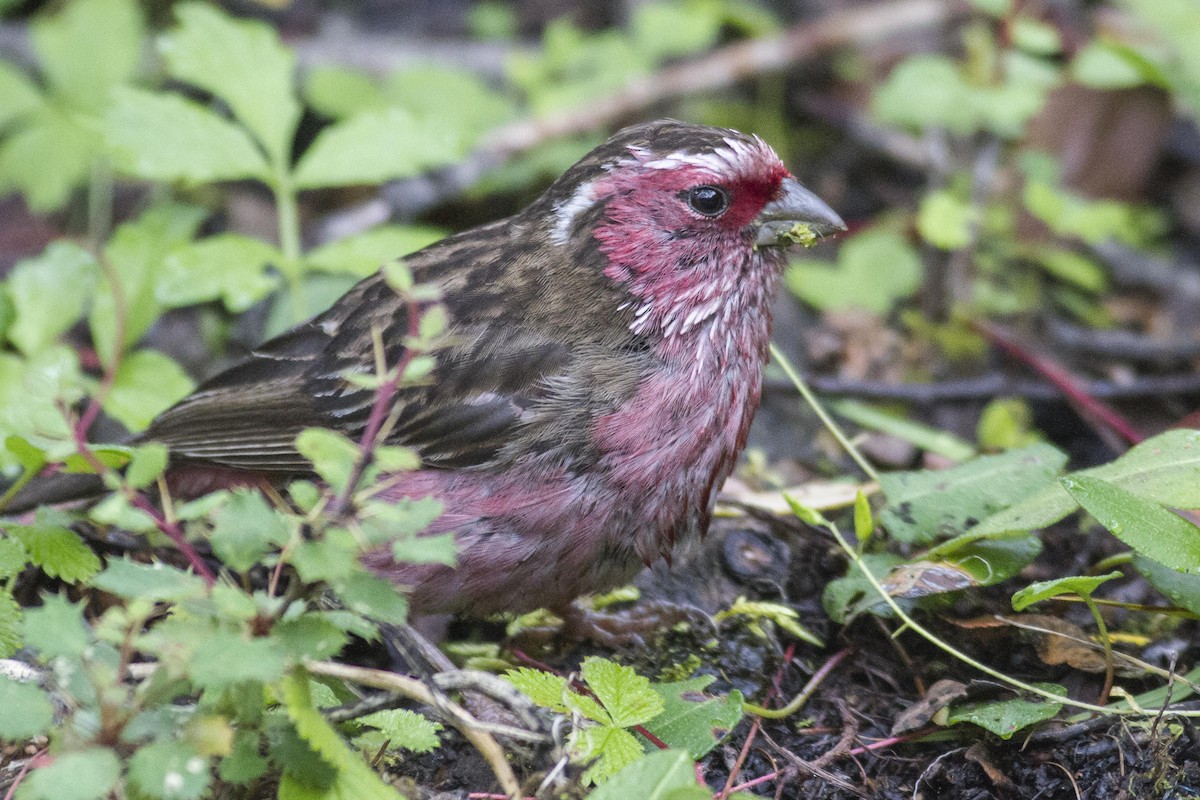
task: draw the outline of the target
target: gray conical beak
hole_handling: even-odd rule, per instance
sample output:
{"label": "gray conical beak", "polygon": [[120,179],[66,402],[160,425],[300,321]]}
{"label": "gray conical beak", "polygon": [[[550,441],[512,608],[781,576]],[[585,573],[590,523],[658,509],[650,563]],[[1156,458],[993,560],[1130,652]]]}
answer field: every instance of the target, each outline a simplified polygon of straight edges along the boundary
{"label": "gray conical beak", "polygon": [[784,246],[796,243],[807,243],[806,239],[846,230],[846,225],[837,213],[813,193],[806,189],[794,177],[787,177],[783,181],[776,197],[764,207],[756,219],[759,224],[756,246]]}

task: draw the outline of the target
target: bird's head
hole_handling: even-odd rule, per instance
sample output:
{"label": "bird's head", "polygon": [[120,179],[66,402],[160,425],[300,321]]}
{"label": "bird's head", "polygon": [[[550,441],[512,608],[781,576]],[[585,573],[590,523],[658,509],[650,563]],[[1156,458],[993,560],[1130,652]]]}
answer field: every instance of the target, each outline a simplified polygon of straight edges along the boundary
{"label": "bird's head", "polygon": [[624,128],[570,169],[543,195],[551,219],[550,241],[561,247],[599,250],[605,275],[634,296],[641,328],[658,328],[668,333],[691,327],[719,310],[720,299],[748,293],[766,296],[781,265],[783,248],[809,235],[820,236],[846,228],[839,216],[791,175],[775,152],[759,138],[731,130],[665,120]]}

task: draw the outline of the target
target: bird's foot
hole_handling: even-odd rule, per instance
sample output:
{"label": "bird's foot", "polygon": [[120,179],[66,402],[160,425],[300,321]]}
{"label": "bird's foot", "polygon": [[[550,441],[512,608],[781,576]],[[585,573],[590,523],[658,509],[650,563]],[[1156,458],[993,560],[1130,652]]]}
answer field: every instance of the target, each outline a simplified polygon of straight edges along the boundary
{"label": "bird's foot", "polygon": [[703,612],[694,607],[661,601],[643,603],[621,612],[604,612],[587,609],[575,603],[554,612],[564,620],[558,632],[561,637],[579,641],[587,641],[612,649],[645,646],[645,637],[682,622],[695,622],[703,620],[705,624],[712,624]]}

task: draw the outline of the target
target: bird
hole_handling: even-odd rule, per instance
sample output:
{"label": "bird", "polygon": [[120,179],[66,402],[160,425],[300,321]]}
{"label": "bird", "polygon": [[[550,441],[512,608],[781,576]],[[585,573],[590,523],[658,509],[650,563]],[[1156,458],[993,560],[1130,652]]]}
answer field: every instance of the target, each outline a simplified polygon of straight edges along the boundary
{"label": "bird", "polygon": [[[454,533],[458,554],[456,565],[397,563],[389,550],[370,551],[362,559],[368,568],[407,590],[412,613],[480,615],[564,607],[577,597],[626,583],[645,565],[668,558],[674,543],[701,536],[709,525],[718,489],[734,467],[759,402],[770,337],[771,303],[797,230],[825,235],[846,229],[838,214],[797,180],[763,139],[733,130],[667,119],[624,127],[569,168],[526,208],[510,216],[447,237],[402,259],[416,281],[437,286],[449,323],[429,377],[397,391],[388,443],[409,446],[420,455],[420,467],[392,480],[376,499],[439,498],[445,510],[425,533]],[[196,495],[222,486],[266,480],[278,484],[313,472],[294,442],[304,428],[328,428],[357,439],[366,426],[375,392],[347,376],[375,373],[377,336],[389,365],[403,358],[413,309],[378,272],[360,281],[325,312],[261,344],[247,358],[201,383],[194,392],[160,414],[135,441],[163,443],[169,452],[168,483],[179,495]],[[50,491],[18,496],[10,511],[53,497]]]}

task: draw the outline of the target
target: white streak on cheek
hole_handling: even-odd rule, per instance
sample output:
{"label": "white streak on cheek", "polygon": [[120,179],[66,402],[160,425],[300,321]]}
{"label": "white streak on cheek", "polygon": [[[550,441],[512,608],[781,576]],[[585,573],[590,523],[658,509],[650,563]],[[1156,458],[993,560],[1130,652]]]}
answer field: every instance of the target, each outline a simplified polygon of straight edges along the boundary
{"label": "white streak on cheek", "polygon": [[568,201],[556,205],[555,209],[556,221],[550,236],[552,242],[559,246],[563,245],[568,241],[573,223],[578,214],[589,208],[596,202],[597,198],[593,181],[579,186]]}

